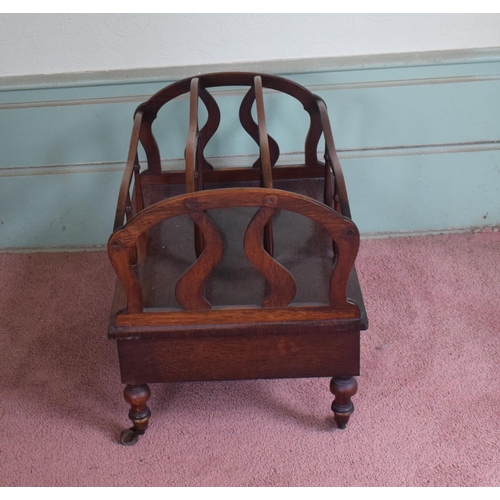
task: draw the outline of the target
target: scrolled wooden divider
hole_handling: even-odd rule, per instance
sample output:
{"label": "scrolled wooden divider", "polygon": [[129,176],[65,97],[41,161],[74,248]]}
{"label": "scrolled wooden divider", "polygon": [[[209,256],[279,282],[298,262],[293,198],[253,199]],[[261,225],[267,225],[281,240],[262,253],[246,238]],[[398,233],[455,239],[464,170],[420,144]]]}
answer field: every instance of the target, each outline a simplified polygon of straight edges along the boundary
{"label": "scrolled wooden divider", "polygon": [[143,313],[143,308],[141,288],[133,267],[133,252],[139,239],[148,229],[164,220],[184,214],[189,215],[201,229],[205,242],[205,247],[201,255],[176,284],[176,295],[183,309],[195,310],[211,308],[203,293],[203,284],[219,260],[223,250],[219,232],[204,212],[210,210],[243,207],[261,207],[247,228],[244,245],[249,260],[264,275],[272,290],[261,306],[268,307],[287,307],[295,294],[295,281],[289,272],[285,269],[266,252],[262,244],[262,230],[275,209],[288,210],[302,215],[322,225],[335,244],[337,254],[330,281],[330,305],[333,309],[347,306],[346,287],[348,278],[356,257],[359,245],[359,233],[354,223],[320,202],[299,194],[269,188],[226,188],[185,194],[161,201],[144,209],[111,236],[108,245],[110,260],[125,290],[128,313]]}
{"label": "scrolled wooden divider", "polygon": [[194,263],[181,277],[178,281],[175,287],[175,295],[178,302],[182,308],[187,310],[210,309],[211,305],[203,295],[203,284],[215,266],[221,259],[223,251],[223,242],[220,232],[208,216],[203,211],[189,212],[189,217],[193,220],[203,235],[204,241],[204,248],[200,255]]}
{"label": "scrolled wooden divider", "polygon": [[[271,217],[275,213],[275,209],[267,206],[260,209],[255,215],[248,226],[244,239],[244,247],[246,255],[255,268],[256,268],[264,275],[270,286],[270,291],[268,295],[262,303],[262,307],[286,307],[293,299],[296,293],[297,287],[295,280],[289,271],[275,260],[271,256],[265,249],[262,244],[262,236],[266,225]],[[273,200],[269,196],[267,200]]]}

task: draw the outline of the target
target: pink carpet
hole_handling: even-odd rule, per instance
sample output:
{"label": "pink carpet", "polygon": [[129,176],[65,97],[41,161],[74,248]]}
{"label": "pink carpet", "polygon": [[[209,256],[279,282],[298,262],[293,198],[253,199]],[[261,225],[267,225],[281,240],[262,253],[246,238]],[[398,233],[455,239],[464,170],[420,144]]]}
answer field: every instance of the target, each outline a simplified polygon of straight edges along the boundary
{"label": "pink carpet", "polygon": [[128,407],[123,400],[115,344],[105,337],[114,280],[105,252],[14,254],[0,254],[1,384],[0,486],[447,486],[500,486],[500,233],[480,233],[363,241],[358,267],[371,325],[362,342],[362,374],[354,401],[356,410],[346,431],[335,430],[327,379],[310,379],[153,385],[151,428],[135,447],[123,447],[116,441],[121,429],[128,425]]}

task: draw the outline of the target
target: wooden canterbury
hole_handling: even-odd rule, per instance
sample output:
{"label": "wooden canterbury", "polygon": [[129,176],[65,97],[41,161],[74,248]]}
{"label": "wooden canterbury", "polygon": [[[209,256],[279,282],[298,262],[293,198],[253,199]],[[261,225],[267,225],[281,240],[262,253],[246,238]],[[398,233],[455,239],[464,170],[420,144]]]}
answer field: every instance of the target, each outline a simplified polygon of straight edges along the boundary
{"label": "wooden canterbury", "polygon": [[[149,383],[296,377],[333,377],[329,388],[335,397],[332,407],[338,428],[345,427],[354,408],[351,399],[358,389],[354,376],[359,375],[360,331],[367,328],[367,318],[354,265],[359,246],[359,231],[351,219],[347,193],[324,102],[302,86],[284,78],[254,73],[213,73],[179,81],[158,92],[136,109],[128,158],[119,194],[114,227],[108,246],[109,257],[118,278],[109,327],[109,337],[117,341],[121,374],[133,426],[121,433],[120,442],[126,445],[134,444],[149,424]],[[233,86],[247,88],[239,110],[239,122],[260,148],[257,160],[247,167],[214,168],[204,156],[204,149],[217,130],[222,116],[209,88]],[[304,142],[304,164],[276,165],[281,153],[277,142],[267,133],[264,102],[264,88],[284,93],[300,101],[311,124]],[[162,171],[160,152],[151,128],[162,105],[187,93],[190,107],[184,170]],[[198,107],[201,101],[209,115],[201,130],[198,121]],[[147,158],[143,167],[138,160],[138,144],[142,144]],[[322,161],[317,157],[320,141],[324,144]],[[251,115],[255,103],[257,124]]]}

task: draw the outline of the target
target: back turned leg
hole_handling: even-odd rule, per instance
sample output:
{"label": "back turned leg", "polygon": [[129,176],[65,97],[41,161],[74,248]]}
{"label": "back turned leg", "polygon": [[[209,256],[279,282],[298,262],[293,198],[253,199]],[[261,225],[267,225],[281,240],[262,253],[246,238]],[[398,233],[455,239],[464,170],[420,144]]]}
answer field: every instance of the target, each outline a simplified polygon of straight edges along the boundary
{"label": "back turned leg", "polygon": [[151,413],[149,408],[146,404],[151,395],[149,387],[146,383],[139,385],[126,385],[124,392],[124,398],[131,406],[129,413],[129,417],[133,424],[133,427],[123,430],[120,436],[120,441],[122,445],[129,446],[136,444],[139,436],[144,434],[148,426],[149,420]]}
{"label": "back turned leg", "polygon": [[345,429],[350,417],[354,410],[354,406],[350,398],[355,395],[357,391],[357,383],[355,378],[351,376],[352,377],[340,377],[332,378],[330,385],[330,390],[335,397],[335,399],[332,404],[332,410],[334,413],[335,420],[339,429]]}

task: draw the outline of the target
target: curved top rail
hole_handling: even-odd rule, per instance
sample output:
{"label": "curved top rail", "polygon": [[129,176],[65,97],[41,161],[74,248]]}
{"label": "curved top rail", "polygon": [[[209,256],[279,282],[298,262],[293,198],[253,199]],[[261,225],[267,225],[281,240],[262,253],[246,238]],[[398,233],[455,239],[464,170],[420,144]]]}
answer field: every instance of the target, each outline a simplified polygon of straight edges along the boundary
{"label": "curved top rail", "polygon": [[271,160],[269,142],[266,125],[264,105],[263,97],[262,80],[260,76],[256,76],[254,79],[254,86],[256,98],[259,136],[259,143],[261,167],[261,174],[264,188],[273,188],[271,168],[272,167]]}
{"label": "curved top rail", "polygon": [[[217,129],[220,121],[220,112],[215,100],[207,90],[216,87],[250,87],[240,107],[240,120],[244,128],[257,143],[259,143],[259,126],[253,122],[251,115],[251,108],[256,97],[255,92],[255,78],[259,79],[263,88],[274,90],[290,96],[299,101],[310,117],[310,125],[305,144],[305,157],[307,165],[321,165],[317,158],[317,148],[320,137],[323,131],[317,103],[322,99],[300,84],[279,76],[251,72],[223,72],[198,75],[175,82],[162,89],[137,107],[135,114],[140,113],[144,116],[141,139],[146,150],[150,172],[157,174],[161,173],[159,149],[152,135],[151,126],[161,108],[171,100],[191,92],[193,80],[198,80],[198,95],[208,109],[208,121],[199,133],[199,160],[204,171],[213,168],[204,157],[204,148]],[[278,145],[272,137],[268,136],[271,167],[275,164],[280,154]],[[261,157],[252,166],[260,167]]]}
{"label": "curved top rail", "polygon": [[337,251],[337,259],[331,275],[330,284],[330,303],[333,308],[347,304],[346,285],[359,248],[359,231],[353,222],[322,203],[305,196],[277,189],[257,188],[225,188],[223,189],[194,192],[163,200],[141,211],[124,226],[113,233],[108,242],[108,250],[111,262],[127,293],[128,312],[142,312],[142,298],[140,286],[131,267],[126,262],[141,235],[150,228],[162,221],[176,216],[217,209],[240,207],[262,207],[287,210],[300,214],[313,220],[323,226],[336,245]]}
{"label": "curved top rail", "polygon": [[190,111],[189,122],[188,139],[186,149],[186,191],[191,192],[195,191],[196,150],[199,130],[198,127],[198,102],[199,82],[198,78],[192,78],[190,85]]}
{"label": "curved top rail", "polygon": [[134,118],[134,122],[127,160],[124,174],[121,182],[115,216],[114,227],[115,231],[119,227],[123,225],[126,211],[126,205],[134,168],[138,162],[138,156],[137,151],[143,115],[141,113],[137,113]]}
{"label": "curved top rail", "polygon": [[326,158],[327,164],[330,163],[334,176],[337,187],[341,212],[346,217],[351,218],[351,215],[346,187],[344,177],[336,151],[329,119],[325,102],[320,98],[318,98],[317,103],[320,114],[321,121],[324,133],[326,146]]}
{"label": "curved top rail", "polygon": [[[243,72],[231,72],[227,73],[214,73],[201,75],[197,75],[200,89],[205,88],[233,86],[253,86],[255,77],[260,76],[262,80],[262,87],[268,88],[285,93],[295,98],[301,102],[305,110],[307,110],[314,106],[318,97],[310,91],[301,85],[290,80],[277,76],[257,73]],[[174,83],[166,87],[155,94],[136,109],[136,112],[143,112],[150,119],[154,119],[162,106],[171,100],[190,91],[191,81],[195,77],[190,77]]]}

